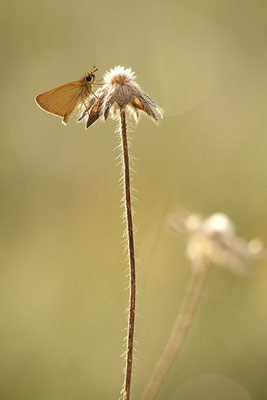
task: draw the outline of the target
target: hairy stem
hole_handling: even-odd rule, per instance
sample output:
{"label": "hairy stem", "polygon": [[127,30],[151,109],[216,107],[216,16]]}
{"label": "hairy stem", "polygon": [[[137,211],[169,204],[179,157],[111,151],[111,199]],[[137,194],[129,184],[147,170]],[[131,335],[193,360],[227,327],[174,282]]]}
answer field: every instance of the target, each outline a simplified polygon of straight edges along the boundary
{"label": "hairy stem", "polygon": [[144,394],[141,400],[153,400],[156,396],[169,370],[180,351],[184,343],[191,326],[200,300],[201,294],[203,291],[206,280],[210,267],[209,262],[202,260],[201,264],[198,264],[196,269],[193,274],[189,283],[187,291],[183,301],[175,323],[168,342],[161,357],[158,362],[151,379],[148,383]]}
{"label": "hairy stem", "polygon": [[130,170],[129,163],[129,159],[127,139],[127,134],[125,110],[121,108],[120,112],[120,116],[121,138],[123,150],[123,163],[125,203],[126,213],[126,219],[128,238],[128,255],[130,272],[129,270],[130,284],[129,303],[128,326],[127,340],[126,359],[126,367],[123,394],[123,400],[130,400],[130,395],[131,383],[133,359],[134,332],[135,314],[136,290],[135,258],[134,249],[134,237],[132,217],[131,200]]}

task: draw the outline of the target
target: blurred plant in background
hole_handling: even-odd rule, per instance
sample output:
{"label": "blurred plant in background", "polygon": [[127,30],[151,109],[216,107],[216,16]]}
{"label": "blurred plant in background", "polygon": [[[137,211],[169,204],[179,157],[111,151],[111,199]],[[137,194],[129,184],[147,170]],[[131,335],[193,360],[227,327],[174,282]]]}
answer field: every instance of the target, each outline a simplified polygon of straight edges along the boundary
{"label": "blurred plant in background", "polygon": [[172,215],[169,219],[169,223],[173,230],[186,238],[187,243],[186,254],[189,259],[192,266],[192,275],[176,321],[167,344],[144,393],[143,400],[153,400],[157,395],[171,366],[178,355],[183,345],[193,321],[206,281],[211,265],[216,264],[228,267],[234,272],[243,273],[248,272],[249,265],[248,262],[261,254],[262,250],[262,245],[260,241],[255,239],[248,243],[241,239],[236,235],[234,226],[230,219],[223,213],[216,213],[205,219],[196,214],[178,214]]}
{"label": "blurred plant in background", "polygon": [[236,234],[234,225],[230,219],[223,213],[216,213],[205,219],[196,214],[183,215],[178,213],[169,217],[169,224],[174,231],[186,238],[187,242],[186,254],[190,261],[193,269],[198,269],[198,265],[204,261],[226,267],[232,269],[233,272],[243,274],[249,272],[249,261],[259,257],[262,251],[262,244],[260,240],[254,239],[247,243],[247,242],[239,238]]}

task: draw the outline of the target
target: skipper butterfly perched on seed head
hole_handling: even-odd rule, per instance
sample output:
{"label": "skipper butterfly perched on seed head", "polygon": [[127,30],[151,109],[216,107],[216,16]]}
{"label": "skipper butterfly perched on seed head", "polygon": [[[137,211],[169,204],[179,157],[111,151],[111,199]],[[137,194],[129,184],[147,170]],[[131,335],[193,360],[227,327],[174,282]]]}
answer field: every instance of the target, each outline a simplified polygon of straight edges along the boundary
{"label": "skipper butterfly perched on seed head", "polygon": [[69,119],[78,108],[79,106],[83,106],[87,109],[86,102],[90,95],[94,95],[93,90],[93,86],[95,83],[95,73],[98,69],[94,66],[90,72],[83,76],[80,80],[71,82],[36,96],[35,100],[38,105],[45,111],[54,115],[58,116],[62,118],[62,123],[67,125]]}

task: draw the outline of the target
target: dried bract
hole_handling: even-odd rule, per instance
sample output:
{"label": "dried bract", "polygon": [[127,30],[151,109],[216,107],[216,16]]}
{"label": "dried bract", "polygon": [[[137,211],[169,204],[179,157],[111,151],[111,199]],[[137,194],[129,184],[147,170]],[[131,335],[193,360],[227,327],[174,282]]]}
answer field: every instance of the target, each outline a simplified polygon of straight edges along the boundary
{"label": "dried bract", "polygon": [[120,109],[127,109],[132,112],[136,120],[138,119],[139,111],[143,111],[157,123],[159,123],[158,116],[162,116],[162,111],[146,93],[144,93],[140,86],[135,82],[135,75],[130,68],[125,68],[120,66],[119,65],[105,74],[103,87],[97,90],[94,97],[91,97],[79,120],[81,120],[88,115],[87,128],[93,124],[97,119],[103,115],[105,121],[110,114],[114,118]]}

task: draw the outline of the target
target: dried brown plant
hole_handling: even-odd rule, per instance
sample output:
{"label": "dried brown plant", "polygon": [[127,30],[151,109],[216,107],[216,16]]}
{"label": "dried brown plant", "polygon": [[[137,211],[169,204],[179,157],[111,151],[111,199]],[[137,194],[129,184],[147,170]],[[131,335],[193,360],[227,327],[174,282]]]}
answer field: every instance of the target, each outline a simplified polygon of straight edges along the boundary
{"label": "dried brown plant", "polygon": [[106,120],[109,115],[120,120],[121,145],[123,157],[124,202],[127,231],[128,255],[130,269],[129,274],[130,280],[129,285],[130,291],[129,300],[128,327],[126,351],[126,364],[124,385],[122,391],[123,400],[129,400],[130,396],[133,360],[134,335],[135,321],[136,293],[136,274],[135,261],[134,238],[132,211],[129,154],[127,135],[126,111],[128,111],[134,115],[135,119],[138,119],[139,111],[143,111],[157,123],[159,122],[158,116],[162,115],[161,110],[148,95],[144,93],[139,85],[135,82],[135,75],[130,68],[125,69],[124,67],[118,66],[105,74],[103,87],[97,90],[95,94],[88,99],[86,106],[78,120],[88,117],[86,124],[87,128],[90,126],[102,116]]}

